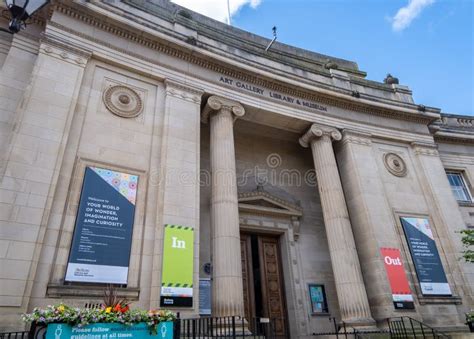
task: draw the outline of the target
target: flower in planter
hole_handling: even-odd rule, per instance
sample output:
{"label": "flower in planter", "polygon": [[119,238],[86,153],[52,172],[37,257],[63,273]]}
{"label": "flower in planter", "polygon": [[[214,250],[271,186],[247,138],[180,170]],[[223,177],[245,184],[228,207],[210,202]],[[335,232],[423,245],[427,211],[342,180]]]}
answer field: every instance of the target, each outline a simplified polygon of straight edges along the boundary
{"label": "flower in planter", "polygon": [[157,326],[160,322],[173,321],[177,318],[173,312],[166,310],[151,310],[151,311],[135,309],[130,309],[130,303],[124,299],[118,299],[115,292],[112,287],[109,287],[104,294],[104,300],[102,308],[75,308],[61,303],[57,305],[48,305],[45,309],[35,308],[31,313],[21,315],[24,322],[33,322],[38,324],[45,325],[52,323],[65,323],[74,326],[84,326],[95,323],[119,323],[125,325],[131,325],[144,322],[148,324],[150,332],[155,333]]}

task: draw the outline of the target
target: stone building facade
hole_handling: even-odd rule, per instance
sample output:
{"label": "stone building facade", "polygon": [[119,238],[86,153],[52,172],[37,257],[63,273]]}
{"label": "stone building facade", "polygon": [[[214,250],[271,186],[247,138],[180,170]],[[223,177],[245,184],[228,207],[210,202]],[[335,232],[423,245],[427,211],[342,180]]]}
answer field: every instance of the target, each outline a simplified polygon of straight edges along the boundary
{"label": "stone building facade", "polygon": [[[386,327],[386,318],[408,316],[449,331],[466,331],[464,313],[473,307],[474,266],[460,260],[462,248],[460,230],[474,226],[474,204],[471,194],[474,181],[474,118],[444,114],[438,109],[414,103],[410,89],[395,81],[371,82],[355,63],[276,43],[265,53],[269,40],[220,23],[163,0],[84,1],[56,1],[42,10],[24,32],[12,35],[0,31],[0,330],[22,328],[19,315],[33,308],[62,301],[79,306],[98,302],[104,284],[72,282],[65,279],[87,168],[101,168],[138,177],[127,281],[119,285],[119,294],[132,300],[137,307],[159,308],[162,287],[164,224],[191,226],[194,235],[191,307],[168,307],[190,317],[200,316],[199,282],[211,279],[212,316],[277,317],[294,339],[331,329],[330,316],[353,327]],[[431,295],[425,291],[401,221],[404,216],[428,221],[450,293]],[[381,248],[398,249],[414,303],[414,309],[396,309]]]}

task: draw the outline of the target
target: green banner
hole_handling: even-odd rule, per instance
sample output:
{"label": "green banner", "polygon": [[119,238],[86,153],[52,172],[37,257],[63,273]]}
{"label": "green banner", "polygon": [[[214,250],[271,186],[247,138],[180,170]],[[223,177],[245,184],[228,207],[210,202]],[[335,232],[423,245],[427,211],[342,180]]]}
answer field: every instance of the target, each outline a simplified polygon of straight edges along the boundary
{"label": "green banner", "polygon": [[157,334],[151,334],[147,323],[132,324],[130,326],[118,323],[96,323],[83,326],[73,326],[63,323],[54,323],[48,324],[45,336],[46,339],[106,339],[129,338],[146,339],[144,338],[167,339],[173,339],[173,322],[161,322],[156,326]]}
{"label": "green banner", "polygon": [[161,306],[184,306],[188,307],[192,306],[193,288],[193,271],[194,249],[194,228],[185,226],[166,224],[164,232],[163,263],[162,271]]}

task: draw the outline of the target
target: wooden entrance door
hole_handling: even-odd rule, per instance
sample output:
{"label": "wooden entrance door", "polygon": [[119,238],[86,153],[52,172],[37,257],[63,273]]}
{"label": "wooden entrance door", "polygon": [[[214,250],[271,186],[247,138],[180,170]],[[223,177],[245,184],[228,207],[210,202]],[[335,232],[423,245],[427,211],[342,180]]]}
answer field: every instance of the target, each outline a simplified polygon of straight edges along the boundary
{"label": "wooden entrance door", "polygon": [[275,334],[280,337],[285,337],[286,333],[286,306],[284,297],[283,278],[281,267],[281,259],[278,238],[273,236],[241,233],[241,246],[242,272],[244,292],[244,307],[245,315],[248,320],[251,327],[254,325],[252,320],[256,318],[270,318],[273,322],[275,326]]}

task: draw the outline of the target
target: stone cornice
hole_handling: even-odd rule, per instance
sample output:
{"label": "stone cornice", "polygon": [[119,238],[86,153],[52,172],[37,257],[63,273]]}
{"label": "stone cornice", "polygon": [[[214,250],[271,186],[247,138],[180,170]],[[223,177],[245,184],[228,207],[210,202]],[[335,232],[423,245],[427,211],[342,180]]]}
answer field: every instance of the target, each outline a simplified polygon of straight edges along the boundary
{"label": "stone cornice", "polygon": [[436,142],[454,143],[463,144],[469,144],[474,145],[474,135],[464,134],[457,132],[445,132],[441,131],[434,134],[434,138]]}
{"label": "stone cornice", "polygon": [[217,112],[221,110],[227,110],[231,112],[234,118],[234,122],[238,118],[244,116],[245,112],[244,108],[241,104],[236,101],[217,96],[212,96],[208,98],[206,105],[202,111],[201,120],[203,123],[207,123],[212,112]]}
{"label": "stone cornice", "polygon": [[193,102],[197,104],[201,104],[201,98],[204,92],[203,90],[190,85],[186,84],[170,79],[166,79],[165,82],[166,90],[166,94],[169,95],[180,98],[187,101]]}
{"label": "stone cornice", "polygon": [[[329,71],[328,63],[334,64],[341,70],[355,74],[360,77],[366,76],[365,72],[359,70],[355,62],[313,52],[287,45],[274,44],[270,51],[264,51],[270,40],[222,23],[217,23],[213,20],[175,4],[170,5],[163,1],[159,1],[153,2],[145,0],[122,0],[122,2],[139,10],[173,23],[177,23],[186,27],[193,31],[197,32],[197,36],[204,36],[212,40],[218,40],[223,42],[227,46],[245,51],[251,55],[260,57],[280,63],[303,69],[310,72],[328,75]],[[195,39],[196,44],[201,44],[200,39]]]}
{"label": "stone cornice", "polygon": [[[286,218],[291,219],[290,224],[293,229],[295,240],[298,240],[300,229],[300,219],[303,215],[303,209],[299,206],[271,194],[262,190],[257,190],[250,192],[242,192],[238,194],[238,201],[239,211],[242,213],[247,213],[253,215],[267,215],[275,217]],[[275,206],[273,207],[256,205],[251,203],[260,201],[263,200]]]}
{"label": "stone cornice", "polygon": [[[299,88],[265,78],[249,71],[237,70],[211,58],[199,55],[196,51],[188,50],[183,47],[160,41],[157,37],[149,37],[135,29],[130,29],[126,26],[113,23],[113,20],[105,20],[98,18],[99,14],[80,6],[65,2],[56,4],[55,10],[103,30],[132,41],[146,46],[151,49],[173,56],[207,69],[244,81],[276,91],[289,94],[304,99],[345,109],[397,119],[412,121],[426,124],[437,118],[437,109],[427,109],[428,112],[416,112],[414,104],[392,103],[393,104],[382,103],[382,99],[371,98],[367,96],[359,99],[352,98],[348,90],[343,93],[334,92],[334,95],[311,92],[307,89]],[[150,60],[138,54],[120,48],[104,41],[96,39],[81,32],[78,32],[54,22],[50,22],[49,24],[88,40],[93,41],[137,58],[156,63],[156,60]]]}
{"label": "stone cornice", "polygon": [[434,139],[438,142],[469,144],[474,144],[474,117],[470,116],[455,115],[449,114],[442,114],[441,118],[432,123],[429,127],[434,136]]}
{"label": "stone cornice", "polygon": [[243,203],[256,200],[263,199],[281,207],[284,207],[290,215],[297,216],[302,216],[303,209],[299,206],[293,204],[287,201],[268,193],[264,191],[260,191],[256,191],[248,192],[242,192],[238,194],[238,199],[239,203]]}
{"label": "stone cornice", "polygon": [[15,46],[17,48],[25,51],[29,53],[36,54],[38,53],[39,46],[38,37],[22,32],[20,33],[22,34],[14,34],[11,42],[11,46]]}
{"label": "stone cornice", "polygon": [[300,145],[306,148],[310,146],[311,142],[316,139],[318,139],[325,136],[330,138],[332,140],[338,141],[342,139],[342,135],[340,131],[336,128],[324,125],[316,124],[312,124],[308,131],[304,135],[300,137],[299,141]]}

